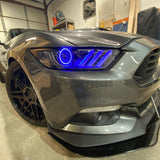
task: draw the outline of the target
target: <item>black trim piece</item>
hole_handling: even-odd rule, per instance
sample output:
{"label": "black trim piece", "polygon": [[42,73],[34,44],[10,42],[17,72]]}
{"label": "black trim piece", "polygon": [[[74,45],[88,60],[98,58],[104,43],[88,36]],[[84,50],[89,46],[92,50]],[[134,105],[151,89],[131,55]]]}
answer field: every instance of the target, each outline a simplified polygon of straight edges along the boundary
{"label": "black trim piece", "polygon": [[145,135],[135,138],[120,142],[112,144],[99,146],[91,147],[76,147],[69,144],[60,139],[54,135],[50,132],[49,131],[49,135],[50,135],[64,146],[69,150],[73,152],[77,153],[84,156],[93,157],[98,157],[111,156],[117,154],[123,153],[129,151],[139,149],[139,148],[150,147],[156,144],[158,140],[158,136],[160,124],[160,120],[158,120],[156,114],[155,114],[148,125]]}

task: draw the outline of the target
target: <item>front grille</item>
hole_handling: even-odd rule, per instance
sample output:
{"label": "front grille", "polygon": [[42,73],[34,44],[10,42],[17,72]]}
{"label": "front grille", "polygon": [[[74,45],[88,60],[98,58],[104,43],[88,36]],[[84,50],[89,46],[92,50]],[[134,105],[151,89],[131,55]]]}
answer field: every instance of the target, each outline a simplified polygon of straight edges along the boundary
{"label": "front grille", "polygon": [[136,76],[143,78],[145,78],[151,76],[155,71],[157,67],[159,55],[160,55],[160,48],[158,48],[153,50],[150,52],[150,53],[144,60],[136,72],[135,75]]}

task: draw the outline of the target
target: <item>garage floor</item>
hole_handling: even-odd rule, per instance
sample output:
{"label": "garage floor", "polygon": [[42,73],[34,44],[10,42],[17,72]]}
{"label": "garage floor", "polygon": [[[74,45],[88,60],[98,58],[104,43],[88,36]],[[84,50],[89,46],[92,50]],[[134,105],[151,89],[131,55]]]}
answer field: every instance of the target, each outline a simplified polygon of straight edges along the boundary
{"label": "garage floor", "polygon": [[[87,160],[92,158],[83,157],[77,154],[72,153],[65,148],[55,140],[50,137],[47,133],[47,128],[37,127],[31,125],[26,122],[15,112],[10,103],[5,89],[5,85],[0,83],[0,160],[56,160],[65,160],[69,159],[80,160]],[[160,139],[158,143],[158,144],[151,148],[143,149],[136,151],[119,155],[114,156],[106,158],[98,158],[102,160],[104,159],[107,160],[160,160]],[[160,133],[158,137],[160,138]]]}

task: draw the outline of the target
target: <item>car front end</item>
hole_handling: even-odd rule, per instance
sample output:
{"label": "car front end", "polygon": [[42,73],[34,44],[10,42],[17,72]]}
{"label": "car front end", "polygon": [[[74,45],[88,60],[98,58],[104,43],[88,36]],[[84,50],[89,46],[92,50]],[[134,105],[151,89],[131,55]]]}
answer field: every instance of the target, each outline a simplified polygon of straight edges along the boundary
{"label": "car front end", "polygon": [[[61,32],[57,33],[44,33],[48,36],[54,35],[61,43],[55,42],[48,43],[49,37],[42,43],[41,39],[36,45],[32,45],[35,38],[31,37],[26,43],[32,42],[31,46],[24,54],[18,53],[20,63],[30,80],[41,104],[47,121],[50,133],[55,136],[63,142],[71,149],[79,153],[91,156],[96,156],[109,155],[156,144],[157,139],[157,135],[159,128],[159,71],[157,65],[160,52],[160,43],[150,38],[133,35],[118,33],[107,33],[104,31],[94,31],[90,32],[81,30],[65,33]],[[39,44],[44,44],[40,48]]]}

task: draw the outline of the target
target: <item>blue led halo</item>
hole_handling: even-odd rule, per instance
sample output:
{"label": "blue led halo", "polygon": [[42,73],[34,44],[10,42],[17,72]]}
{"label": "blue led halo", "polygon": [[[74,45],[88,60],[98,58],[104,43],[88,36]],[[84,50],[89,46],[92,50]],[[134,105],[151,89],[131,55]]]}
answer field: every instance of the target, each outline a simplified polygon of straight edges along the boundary
{"label": "blue led halo", "polygon": [[63,48],[63,49],[59,51],[58,55],[59,61],[62,63],[60,64],[67,65],[72,61],[73,57],[72,56],[72,52],[67,48]]}

